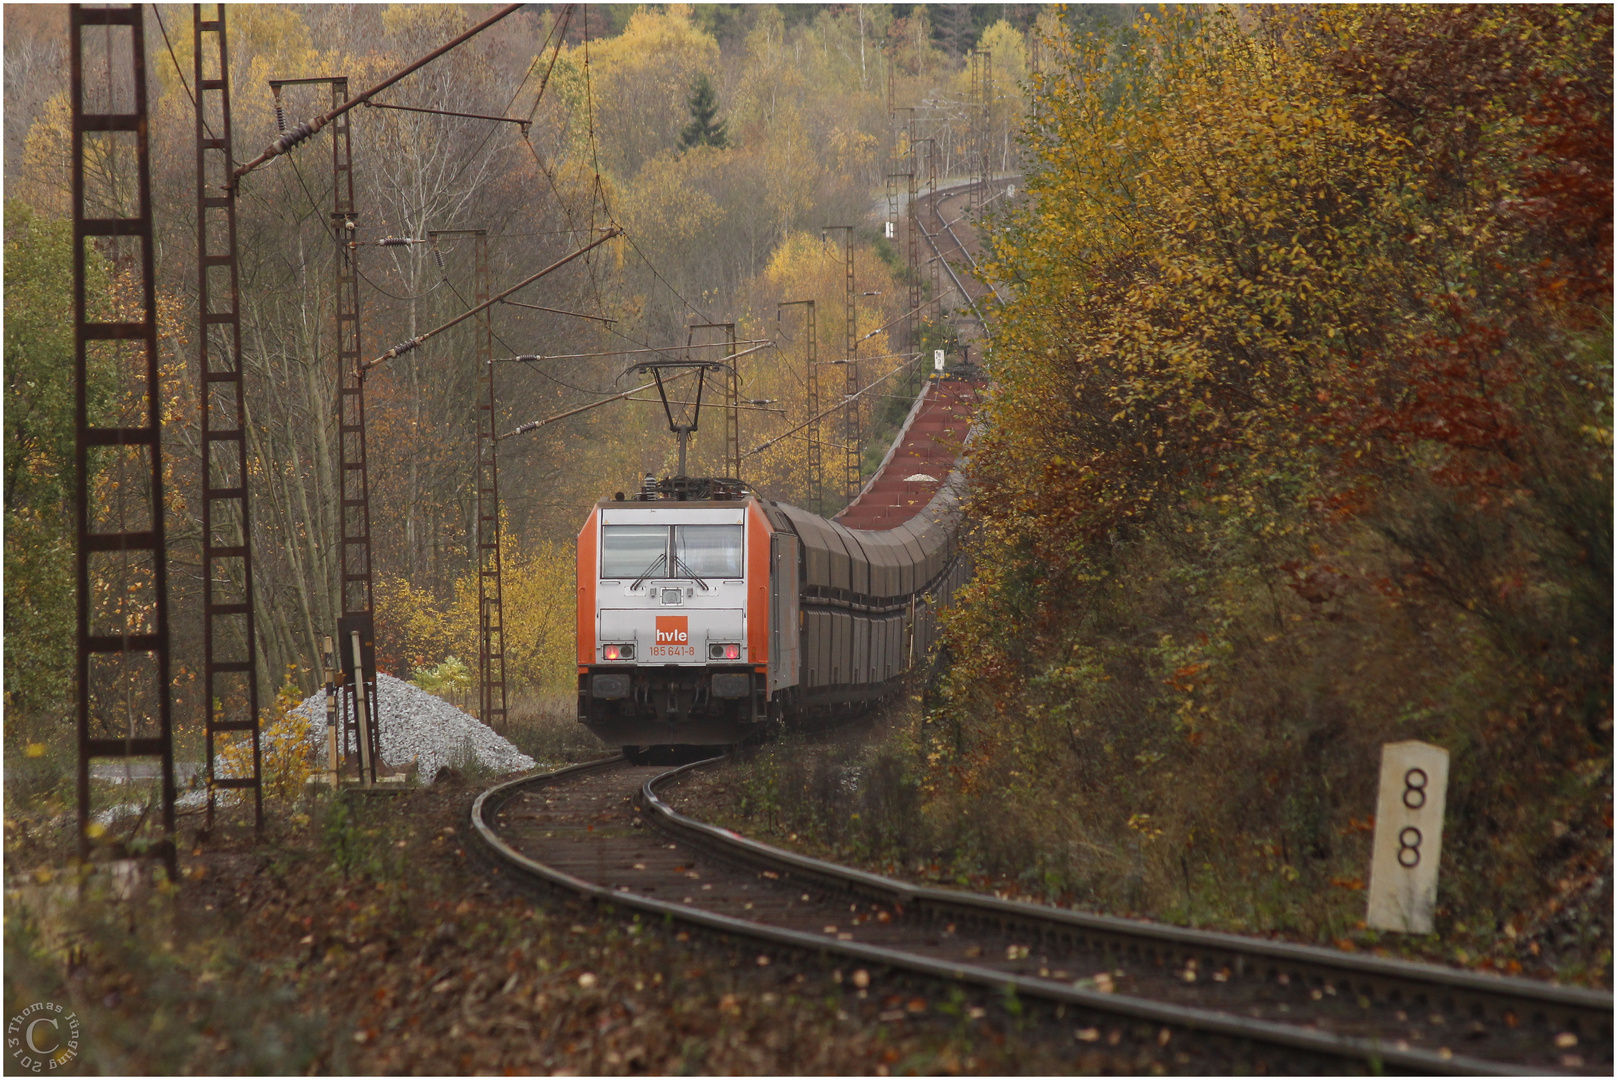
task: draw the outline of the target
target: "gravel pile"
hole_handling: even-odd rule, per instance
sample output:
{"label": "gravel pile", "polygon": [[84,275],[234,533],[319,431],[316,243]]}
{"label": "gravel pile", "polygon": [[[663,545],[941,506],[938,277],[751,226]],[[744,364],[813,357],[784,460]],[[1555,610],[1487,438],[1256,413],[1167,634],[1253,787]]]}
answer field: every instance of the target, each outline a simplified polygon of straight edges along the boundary
{"label": "gravel pile", "polygon": [[[412,684],[382,672],[377,678],[382,761],[391,769],[404,769],[413,760],[417,763],[420,783],[430,784],[443,767],[476,765],[498,774],[533,770],[537,763],[476,718]],[[310,740],[319,756],[325,754],[326,726],[326,704],[323,690],[304,700],[290,715],[308,721]],[[346,690],[340,693],[339,710],[348,707]]]}
{"label": "gravel pile", "polygon": [[[110,829],[125,818],[137,816],[144,812],[156,822],[161,822],[160,793],[154,784],[152,791],[152,801],[150,805],[131,802],[114,805],[95,814],[92,820]],[[208,792],[204,789],[177,793],[175,801],[176,811],[186,811],[206,806]],[[221,792],[216,804],[225,805],[236,792]]]}

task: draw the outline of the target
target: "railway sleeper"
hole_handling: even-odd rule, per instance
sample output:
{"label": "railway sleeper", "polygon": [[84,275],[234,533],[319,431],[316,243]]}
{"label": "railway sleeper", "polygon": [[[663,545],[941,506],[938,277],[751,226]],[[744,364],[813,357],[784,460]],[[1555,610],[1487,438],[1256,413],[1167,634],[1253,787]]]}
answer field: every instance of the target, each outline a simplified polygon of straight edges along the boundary
{"label": "railway sleeper", "polygon": [[[994,959],[958,961],[866,942],[838,941],[630,893],[617,893],[530,862],[524,871],[598,900],[715,931],[728,932],[821,956],[840,954],[855,961],[1013,993],[1091,1012],[1112,1024],[1161,1024],[1173,1039],[1205,1036],[1246,1037],[1263,1044],[1265,1068],[1277,1069],[1275,1043],[1303,1053],[1286,1071],[1318,1071],[1334,1045],[1351,1061],[1411,1071],[1520,1071],[1525,1067],[1468,1058],[1448,1048],[1464,1049],[1463,1018],[1515,1014],[1516,1024],[1527,1023],[1592,1039],[1609,1026],[1610,996],[1479,976],[1268,941],[1236,939],[1208,932],[1143,924],[913,886],[780,851],[674,814],[653,791],[686,770],[675,770],[641,786],[636,797],[643,814],[676,839],[726,863],[784,883],[792,890],[849,897],[924,926],[946,920],[1041,948],[1070,942],[1139,972],[1240,972],[1248,981],[1286,987],[1294,1005],[1300,990],[1304,999],[1336,998],[1335,1010],[1371,1000],[1445,1013],[1444,1049],[1402,1049],[1356,1037],[1315,1032],[1301,1026],[1173,1001],[1058,982],[1006,970]],[[485,794],[474,809],[474,826],[493,845],[500,842],[478,822],[519,788],[508,784]]]}
{"label": "railway sleeper", "polygon": [[[1342,996],[1345,983],[1354,1002],[1444,1017],[1445,1023],[1481,1022],[1535,1028],[1547,1038],[1569,1031],[1583,1041],[1612,1041],[1609,996],[1573,988],[1541,987],[1521,979],[1514,983],[1524,991],[1541,992],[1553,1000],[1511,999],[1511,985],[1504,978],[1260,939],[1239,939],[1223,933],[1135,922],[926,887],[838,867],[731,835],[678,815],[654,793],[689,771],[719,763],[710,759],[649,780],[640,793],[641,810],[658,828],[735,866],[763,863],[827,890],[889,903],[915,919],[948,922],[1004,934],[1068,941],[1083,951],[1116,958],[1118,966],[1145,964],[1159,968],[1229,971],[1228,980],[1245,980]],[[1590,1003],[1605,997],[1605,1010]],[[1606,1018],[1590,1025],[1591,1015]]]}

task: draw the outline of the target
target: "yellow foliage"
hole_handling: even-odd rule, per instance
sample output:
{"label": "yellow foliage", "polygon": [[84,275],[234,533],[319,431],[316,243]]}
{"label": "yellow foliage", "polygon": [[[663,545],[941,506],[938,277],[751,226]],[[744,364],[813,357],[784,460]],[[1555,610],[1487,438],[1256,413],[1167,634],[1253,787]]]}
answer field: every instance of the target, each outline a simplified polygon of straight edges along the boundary
{"label": "yellow foliage", "polygon": [[25,137],[22,165],[15,180],[8,187],[8,195],[13,194],[41,213],[50,217],[65,218],[71,215],[71,117],[67,94],[52,95]]}
{"label": "yellow foliage", "polygon": [[[743,323],[747,337],[775,336],[781,342],[780,351],[754,363],[743,361],[743,398],[770,400],[785,409],[785,415],[749,413],[743,423],[743,452],[779,436],[809,421],[806,393],[806,310],[801,306],[790,308],[777,320],[777,305],[784,301],[815,299],[820,413],[826,413],[843,398],[846,368],[827,362],[842,359],[846,351],[845,254],[839,233],[826,238],[794,231],[777,246],[764,272],[751,285],[745,297],[747,315]],[[897,328],[880,329],[902,311],[903,284],[867,244],[855,243],[855,291],[880,295],[856,297],[855,324],[862,385],[880,379],[904,364],[906,359],[892,354]],[[745,461],[744,475],[750,484],[776,498],[818,510],[810,505],[805,433],[800,430]],[[827,494],[840,506],[842,422],[839,410],[821,419]],[[862,430],[867,429],[872,409],[879,400],[880,387],[860,400]]]}
{"label": "yellow foliage", "polygon": [[[525,689],[542,693],[566,692],[572,685],[575,649],[574,548],[567,543],[545,542],[526,550],[508,538],[504,545],[502,573],[505,673],[509,690]],[[451,596],[442,600],[394,575],[377,578],[377,621],[396,643],[399,655],[390,658],[402,670],[414,670],[440,663],[450,656],[474,658],[480,654],[478,577],[474,567],[457,578]]]}
{"label": "yellow foliage", "polygon": [[[298,688],[289,679],[278,691],[274,705],[268,717],[260,720],[260,764],[263,792],[266,797],[286,801],[297,798],[314,767],[314,748],[309,739],[309,724],[303,719],[289,715],[301,703]],[[249,734],[235,734],[220,737],[216,769],[221,778],[246,777],[252,774],[252,742]]]}
{"label": "yellow foliage", "polygon": [[[637,10],[620,36],[590,42],[588,56],[596,131],[612,130],[613,138],[602,143],[606,167],[621,177],[631,177],[657,154],[672,147],[687,117],[686,99],[696,75],[719,70],[719,48],[713,37],[691,23],[688,7],[675,5],[661,9],[646,7]],[[585,48],[581,45],[564,54],[582,71]]]}

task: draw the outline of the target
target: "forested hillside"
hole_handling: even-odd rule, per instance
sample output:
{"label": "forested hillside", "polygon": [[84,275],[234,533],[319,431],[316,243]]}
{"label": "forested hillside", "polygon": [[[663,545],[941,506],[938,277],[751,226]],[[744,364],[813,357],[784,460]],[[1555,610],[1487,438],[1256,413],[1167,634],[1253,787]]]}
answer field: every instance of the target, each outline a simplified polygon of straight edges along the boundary
{"label": "forested hillside", "polygon": [[1448,948],[1515,970],[1551,959],[1603,979],[1610,959],[1612,661],[1611,13],[1609,8],[1447,7],[1168,9],[1115,34],[1067,33],[1047,43],[1058,59],[1034,79],[1027,202],[998,219],[991,273],[1013,294],[995,327],[994,388],[973,467],[976,580],[952,616],[941,693],[921,730],[921,787],[941,848],[969,870],[1015,878],[1032,891],[1227,925],[1340,939],[1360,924],[1379,745],[1402,738],[1429,739],[1453,752],[1439,924]]}
{"label": "forested hillside", "polygon": [[[890,167],[909,151],[900,133],[912,114],[935,136],[939,181],[964,178],[966,49],[992,47],[997,91],[990,115],[996,172],[1015,168],[1030,8],[1005,21],[985,9],[806,5],[527,7],[376,99],[384,104],[517,119],[519,124],[371,107],[351,114],[358,239],[427,238],[432,230],[487,229],[494,290],[529,276],[616,224],[625,234],[496,309],[494,355],[562,357],[497,367],[500,431],[616,396],[638,384],[625,370],[644,355],[612,353],[722,339],[722,330],[687,331],[689,323],[736,323],[739,338],[777,342],[741,360],[744,449],[776,439],[807,420],[801,308],[778,318],[778,301],[817,298],[821,361],[842,355],[843,234],[822,227],[852,224],[862,381],[877,381],[903,363],[893,326],[906,307],[903,256],[882,238]],[[65,11],[8,12],[6,40],[7,444],[7,723],[69,717],[71,521],[63,501],[71,447],[68,121]],[[239,221],[251,450],[262,673],[313,689],[321,637],[335,625],[337,525],[331,148],[323,134],[242,181]],[[477,367],[471,321],[370,373],[365,387],[381,663],[398,674],[478,652],[473,527]],[[675,444],[653,394],[582,413],[502,444],[508,676],[523,695],[571,685],[573,537],[591,501],[671,466]],[[185,691],[199,661],[194,166],[190,7],[158,5],[147,29],[163,359],[172,432],[168,445],[179,717],[191,726],[201,703]],[[355,94],[468,28],[476,9],[413,6],[237,5],[228,9],[236,159],[249,160],[278,134],[271,80],[346,75]],[[363,349],[372,357],[466,310],[475,295],[475,244],[466,237],[360,250]],[[801,439],[785,438],[745,461],[744,477],[773,497],[808,502]],[[286,85],[278,103],[289,125],[332,107],[328,85]],[[864,428],[875,433],[917,384],[895,377],[862,401]],[[722,473],[723,413],[708,410],[694,446],[694,471]],[[106,155],[91,182],[127,200],[109,180],[131,162]],[[683,138],[697,111],[721,137]]]}

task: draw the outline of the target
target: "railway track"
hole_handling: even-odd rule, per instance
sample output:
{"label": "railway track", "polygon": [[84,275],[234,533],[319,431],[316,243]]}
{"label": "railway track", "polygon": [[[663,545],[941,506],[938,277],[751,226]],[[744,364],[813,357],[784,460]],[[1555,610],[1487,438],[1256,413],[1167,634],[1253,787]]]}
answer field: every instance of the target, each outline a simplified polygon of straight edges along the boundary
{"label": "railway track", "polygon": [[659,794],[704,763],[686,767],[635,766],[617,757],[505,783],[480,794],[471,810],[472,826],[495,860],[517,876],[643,913],[751,940],[768,949],[816,953],[857,966],[968,985],[1050,1003],[1070,1026],[1080,1055],[1086,1043],[1126,1053],[1136,1046],[1183,1070],[1296,1072],[1389,1071],[1455,1074],[1608,1074],[1612,1068],[1612,995],[1316,948],[1093,915],[908,884],[781,851],[678,814]]}
{"label": "railway track", "polygon": [[[971,192],[969,184],[939,190],[935,195],[920,197],[920,219],[926,231],[932,257],[941,259],[957,293],[963,295],[980,317],[985,311],[984,305],[1002,300],[997,291],[976,278],[981,242],[976,230],[966,218]],[[994,189],[1003,193],[1005,180],[997,180]]]}

